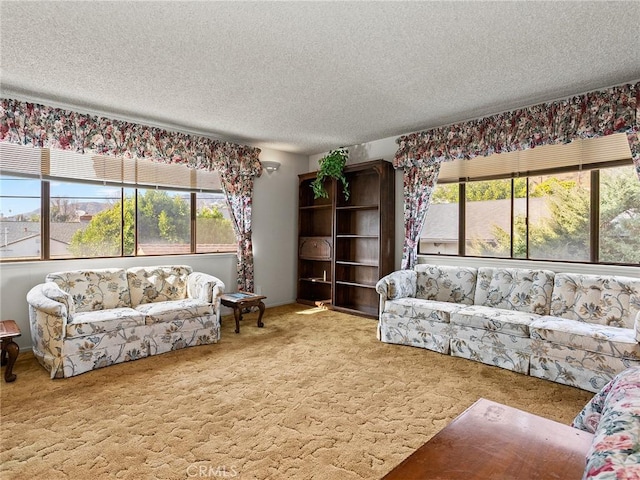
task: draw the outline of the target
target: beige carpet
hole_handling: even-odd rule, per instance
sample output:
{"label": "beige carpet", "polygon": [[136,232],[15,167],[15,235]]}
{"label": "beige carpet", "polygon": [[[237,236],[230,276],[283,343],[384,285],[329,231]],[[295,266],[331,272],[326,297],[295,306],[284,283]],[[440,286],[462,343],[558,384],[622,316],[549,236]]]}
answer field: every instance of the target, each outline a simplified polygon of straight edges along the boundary
{"label": "beige carpet", "polygon": [[52,381],[30,354],[21,355],[14,370],[19,379],[12,384],[1,383],[1,418],[0,479],[175,479],[198,478],[274,479],[379,479],[481,396],[568,424],[593,394],[474,362],[415,348],[384,344],[375,339],[376,321],[293,304],[266,310],[264,329],[255,327],[255,314],[246,315],[239,335],[234,334],[232,317],[224,318],[221,343],[201,346],[105,368],[68,379]]}

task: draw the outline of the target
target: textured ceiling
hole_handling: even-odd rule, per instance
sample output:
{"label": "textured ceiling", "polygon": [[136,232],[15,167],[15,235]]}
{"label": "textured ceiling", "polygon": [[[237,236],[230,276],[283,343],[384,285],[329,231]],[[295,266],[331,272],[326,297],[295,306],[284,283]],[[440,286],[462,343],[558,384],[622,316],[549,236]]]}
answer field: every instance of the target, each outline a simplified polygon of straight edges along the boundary
{"label": "textured ceiling", "polygon": [[640,79],[640,1],[617,2],[478,2],[206,2],[12,2],[0,1],[1,38],[1,82],[3,96],[46,103],[104,115],[280,150],[310,154],[451,123]]}

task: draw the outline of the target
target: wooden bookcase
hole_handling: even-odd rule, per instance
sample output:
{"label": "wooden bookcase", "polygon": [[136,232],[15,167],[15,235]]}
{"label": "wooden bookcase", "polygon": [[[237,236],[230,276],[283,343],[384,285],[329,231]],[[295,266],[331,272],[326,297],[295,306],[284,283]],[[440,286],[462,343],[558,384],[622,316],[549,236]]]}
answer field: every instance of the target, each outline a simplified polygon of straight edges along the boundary
{"label": "wooden bookcase", "polygon": [[325,186],[330,198],[322,198],[314,199],[311,183],[316,177],[315,173],[306,173],[299,176],[298,274],[297,301],[301,303],[315,305],[330,305],[332,300],[333,251],[334,186],[330,180],[326,181]]}
{"label": "wooden bookcase", "polygon": [[380,298],[374,288],[377,280],[394,270],[395,187],[394,172],[391,163],[381,160],[346,166],[345,175],[349,183],[350,198],[346,200],[342,192],[342,184],[331,179],[326,182],[329,199],[314,199],[310,184],[315,177],[316,172],[300,175],[298,291],[298,302],[309,304],[323,304],[337,310],[377,318]]}

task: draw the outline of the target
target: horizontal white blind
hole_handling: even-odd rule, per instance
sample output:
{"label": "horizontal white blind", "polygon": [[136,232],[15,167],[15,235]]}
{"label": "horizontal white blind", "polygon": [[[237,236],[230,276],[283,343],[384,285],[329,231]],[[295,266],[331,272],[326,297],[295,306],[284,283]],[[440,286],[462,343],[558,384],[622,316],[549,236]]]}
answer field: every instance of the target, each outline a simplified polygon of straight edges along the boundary
{"label": "horizontal white blind", "polygon": [[35,148],[33,147],[7,143],[0,143],[0,173],[7,175],[17,175],[40,176],[43,168],[43,164],[46,165],[46,157],[48,153],[45,149]]}
{"label": "horizontal white blind", "polygon": [[548,145],[520,151],[497,154],[486,157],[479,157],[469,160],[458,160],[442,163],[439,175],[439,182],[455,181],[503,176],[525,176],[530,173],[576,166],[585,166],[628,159],[631,164],[631,154],[626,134],[622,133],[591,139],[577,139],[571,143],[560,145]]}
{"label": "horizontal white blind", "polygon": [[50,163],[48,172],[43,171],[44,176],[60,179],[111,182],[119,183],[122,182],[122,160],[117,158],[111,157],[82,154],[65,150],[50,149]]}
{"label": "horizontal white blind", "polygon": [[0,142],[0,170],[3,174],[31,176],[81,181],[102,182],[132,186],[172,188],[186,190],[221,190],[220,176],[217,172],[192,169],[185,165],[156,162],[146,159],[133,159],[77,153],[72,151],[53,149],[42,149]]}

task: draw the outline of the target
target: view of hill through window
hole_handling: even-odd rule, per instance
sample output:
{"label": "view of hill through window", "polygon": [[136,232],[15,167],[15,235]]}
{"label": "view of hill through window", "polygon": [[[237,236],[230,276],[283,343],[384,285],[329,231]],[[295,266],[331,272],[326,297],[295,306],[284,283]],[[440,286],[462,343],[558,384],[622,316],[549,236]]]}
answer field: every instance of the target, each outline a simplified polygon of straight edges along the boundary
{"label": "view of hill through window", "polygon": [[[49,183],[49,220],[48,225],[50,258],[71,258],[220,252],[237,250],[235,236],[224,195],[219,192],[201,192],[195,193],[156,189],[137,189],[94,184],[53,181]],[[0,182],[0,259],[41,259],[42,182],[38,179],[2,176]],[[195,203],[195,232],[192,232],[191,211],[192,198]],[[195,252],[192,252],[191,234],[195,234]]]}

